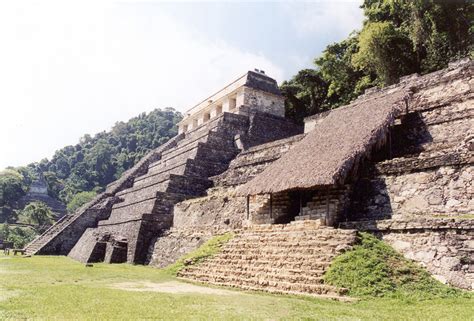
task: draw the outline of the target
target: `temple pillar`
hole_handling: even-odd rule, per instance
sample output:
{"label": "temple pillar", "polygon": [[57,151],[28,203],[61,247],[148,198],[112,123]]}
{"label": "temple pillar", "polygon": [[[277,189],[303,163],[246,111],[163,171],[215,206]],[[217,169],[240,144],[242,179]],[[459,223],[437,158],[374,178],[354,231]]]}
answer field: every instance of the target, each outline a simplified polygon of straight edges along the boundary
{"label": "temple pillar", "polygon": [[244,105],[245,105],[245,94],[244,89],[242,89],[238,91],[235,98],[236,107],[238,108]]}
{"label": "temple pillar", "polygon": [[198,126],[204,123],[204,114],[201,114],[197,116],[197,124]]}
{"label": "temple pillar", "polygon": [[230,99],[227,97],[225,97],[223,101],[222,107],[222,111],[225,112],[229,112],[230,110]]}
{"label": "temple pillar", "polygon": [[217,115],[217,108],[216,106],[212,106],[210,112],[210,118],[215,118]]}

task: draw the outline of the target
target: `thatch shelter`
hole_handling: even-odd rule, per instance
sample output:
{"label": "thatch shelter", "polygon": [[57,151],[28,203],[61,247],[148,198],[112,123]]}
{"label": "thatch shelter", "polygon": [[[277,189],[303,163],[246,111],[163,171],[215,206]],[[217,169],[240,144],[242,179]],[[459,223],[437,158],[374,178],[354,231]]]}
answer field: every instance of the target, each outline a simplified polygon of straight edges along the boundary
{"label": "thatch shelter", "polygon": [[399,90],[394,92],[376,95],[368,98],[334,110],[321,118],[315,128],[310,132],[287,153],[248,183],[240,187],[238,193],[242,195],[253,195],[278,192],[299,189],[306,189],[337,185],[343,183],[347,175],[363,156],[370,152],[374,146],[384,143],[387,131],[395,118],[404,107],[407,91]]}

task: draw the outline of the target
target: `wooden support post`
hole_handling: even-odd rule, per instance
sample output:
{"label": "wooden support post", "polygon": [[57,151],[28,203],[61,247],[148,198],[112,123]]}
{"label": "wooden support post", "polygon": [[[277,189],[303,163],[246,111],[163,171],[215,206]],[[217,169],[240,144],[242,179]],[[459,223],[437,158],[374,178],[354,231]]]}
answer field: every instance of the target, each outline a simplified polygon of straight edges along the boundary
{"label": "wooden support post", "polygon": [[389,159],[392,159],[392,136],[390,128],[388,131],[388,147]]}
{"label": "wooden support post", "polygon": [[299,194],[299,214],[301,217],[302,213],[303,203],[302,195],[302,191],[300,191]]}
{"label": "wooden support post", "polygon": [[250,218],[250,197],[248,194],[246,197],[246,204],[247,220],[251,219]]}
{"label": "wooden support post", "polygon": [[326,190],[326,225],[328,225],[332,224],[332,218],[329,217],[329,187]]}
{"label": "wooden support post", "polygon": [[327,214],[327,219],[329,219],[329,212],[330,208],[329,201],[329,194],[330,188],[327,188],[326,196]]}
{"label": "wooden support post", "polygon": [[272,206],[273,208],[272,199],[272,193],[270,193],[270,201],[269,199],[270,203],[270,217],[272,220],[273,216],[273,210]]}

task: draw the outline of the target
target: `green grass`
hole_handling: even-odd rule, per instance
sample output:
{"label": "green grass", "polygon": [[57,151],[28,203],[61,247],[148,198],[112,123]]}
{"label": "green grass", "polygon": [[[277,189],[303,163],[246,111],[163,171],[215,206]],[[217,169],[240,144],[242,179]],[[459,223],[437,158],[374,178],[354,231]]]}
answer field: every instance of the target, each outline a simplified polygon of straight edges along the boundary
{"label": "green grass", "polygon": [[353,250],[347,252],[337,257],[325,275],[325,281],[330,284],[349,289],[349,295],[361,297],[371,296],[386,297],[393,297],[401,299],[415,299],[422,300],[438,298],[447,298],[470,297],[470,293],[447,286],[432,278],[427,271],[411,261],[407,260],[390,246],[368,233],[360,233],[360,244],[356,245]]}
{"label": "green grass", "polygon": [[230,295],[204,294],[171,294],[155,292],[134,292],[111,288],[115,284],[121,282],[137,282],[146,281],[159,283],[176,279],[166,271],[145,266],[96,264],[92,267],[88,267],[64,257],[48,257],[40,256],[29,258],[0,256],[0,319],[85,320],[98,320],[117,319],[126,320],[149,319],[176,320],[418,320],[474,320],[474,301],[470,298],[440,298],[422,301],[414,299],[364,299],[355,303],[347,303],[304,297],[230,291]]}
{"label": "green grass", "polygon": [[224,244],[234,237],[234,234],[230,232],[224,234],[216,236],[212,238],[206,242],[197,249],[182,257],[177,261],[173,264],[165,268],[164,270],[174,276],[182,269],[187,266],[197,264],[203,260],[216,254]]}

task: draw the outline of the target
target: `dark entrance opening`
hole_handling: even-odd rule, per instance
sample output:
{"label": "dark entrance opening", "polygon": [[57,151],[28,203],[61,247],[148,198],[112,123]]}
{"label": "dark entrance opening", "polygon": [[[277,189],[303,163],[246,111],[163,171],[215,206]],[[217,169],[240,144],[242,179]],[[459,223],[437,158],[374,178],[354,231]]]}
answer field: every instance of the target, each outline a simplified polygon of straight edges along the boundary
{"label": "dark entrance opening", "polygon": [[275,224],[287,224],[295,220],[295,219],[300,213],[302,207],[306,206],[306,203],[311,200],[312,194],[310,191],[291,191],[286,193],[288,197],[287,205],[286,210],[284,215],[280,215],[279,217],[275,218]]}
{"label": "dark entrance opening", "polygon": [[125,242],[116,242],[113,246],[111,255],[110,259],[110,263],[123,263],[127,262],[127,256],[128,244]]}
{"label": "dark entrance opening", "polygon": [[103,262],[105,257],[106,251],[106,242],[96,242],[96,243],[93,249],[89,258],[88,263],[94,263]]}

